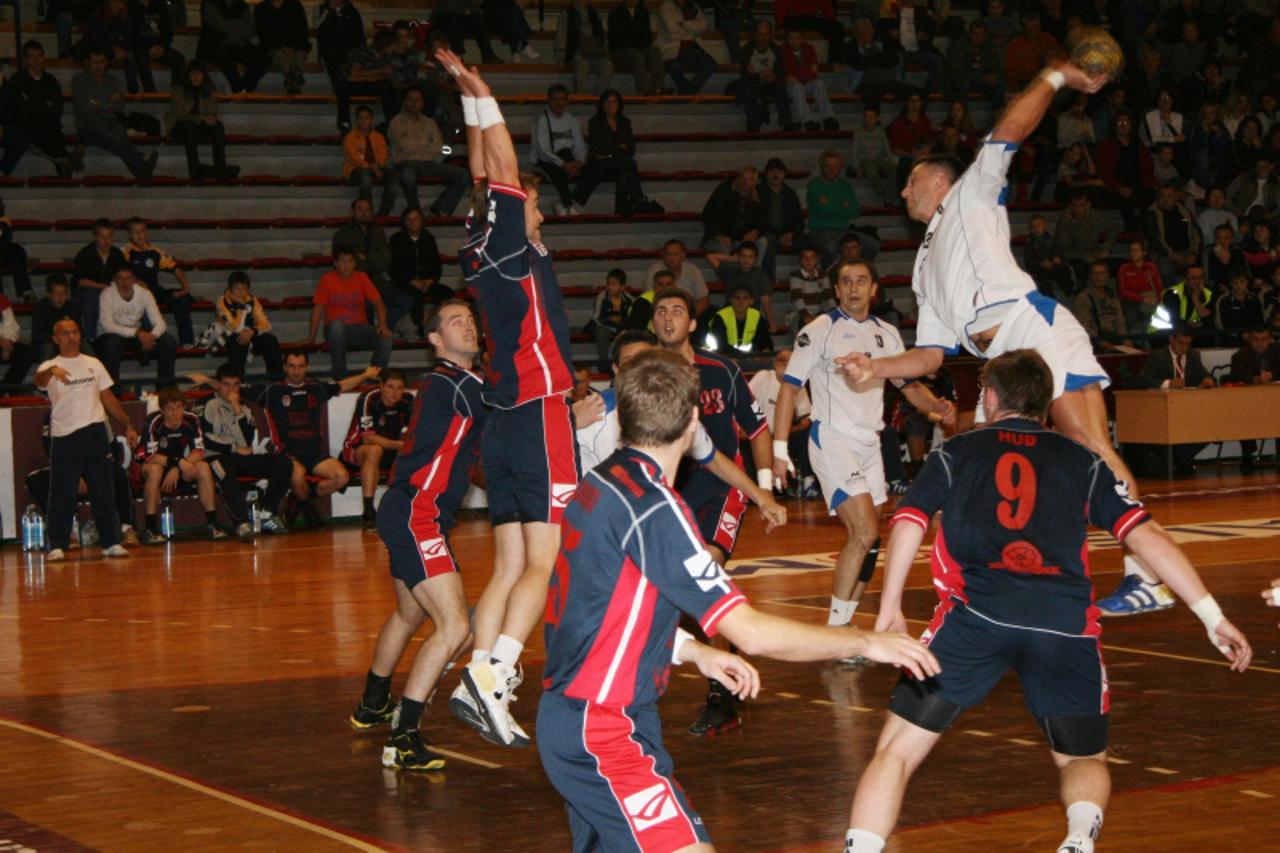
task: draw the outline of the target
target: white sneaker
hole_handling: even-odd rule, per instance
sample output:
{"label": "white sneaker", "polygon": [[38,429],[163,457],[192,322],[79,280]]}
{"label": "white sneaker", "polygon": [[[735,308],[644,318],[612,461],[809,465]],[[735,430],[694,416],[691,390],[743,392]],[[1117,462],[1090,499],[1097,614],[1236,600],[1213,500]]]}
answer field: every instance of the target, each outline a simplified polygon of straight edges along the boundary
{"label": "white sneaker", "polygon": [[59,548],[54,548],[47,552],[46,557],[46,562],[54,562],[66,560],[65,552]]}
{"label": "white sneaker", "polygon": [[1076,832],[1067,836],[1057,849],[1057,853],[1094,853],[1094,843],[1093,839],[1084,834]]}
{"label": "white sneaker", "polygon": [[103,550],[103,556],[106,557],[113,558],[128,557],[129,553],[122,544],[115,544]]}
{"label": "white sneaker", "polygon": [[522,52],[524,57],[530,60],[535,60],[539,59],[541,55],[530,42]]}
{"label": "white sneaker", "polygon": [[462,681],[468,690],[475,705],[476,713],[481,716],[498,744],[514,747],[516,738],[508,708],[514,690],[513,683],[519,685],[520,674],[508,665],[486,661],[473,661],[462,671]]}

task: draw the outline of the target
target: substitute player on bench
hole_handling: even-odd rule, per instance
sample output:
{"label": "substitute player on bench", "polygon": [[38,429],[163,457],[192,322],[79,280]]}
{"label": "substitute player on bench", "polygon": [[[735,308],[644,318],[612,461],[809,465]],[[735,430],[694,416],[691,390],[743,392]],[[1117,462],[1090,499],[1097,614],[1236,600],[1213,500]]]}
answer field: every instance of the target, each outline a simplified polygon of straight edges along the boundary
{"label": "substitute player on bench", "polygon": [[897,820],[907,783],[947,727],[966,709],[978,705],[1010,668],[1018,674],[1027,707],[1043,728],[1060,774],[1061,798],[1066,810],[1069,831],[1058,853],[1092,853],[1111,789],[1106,760],[1109,696],[1089,569],[1086,533],[1089,524],[1104,528],[1157,569],[1173,589],[1204,622],[1210,641],[1243,673],[1253,656],[1246,638],[1225,618],[1186,557],[1098,456],[1073,441],[1043,427],[1053,398],[1054,378],[1044,360],[1033,350],[1013,350],[988,362],[981,402],[989,426],[954,438],[932,453],[895,512],[876,630],[905,630],[901,601],[905,583],[934,512],[943,511],[933,548],[932,577],[940,600],[922,640],[936,655],[943,672],[924,682],[901,678],[889,705],[891,713],[856,792],[846,853],[880,853]]}
{"label": "substitute player on bench", "polygon": [[664,748],[656,703],[668,684],[671,663],[689,662],[745,699],[759,688],[757,671],[739,657],[698,642],[676,628],[682,613],[696,620],[707,635],[721,633],[748,653],[795,661],[833,659],[860,655],[908,668],[920,678],[938,673],[936,662],[925,648],[905,634],[879,634],[800,623],[754,610],[707,550],[689,508],[670,484],[697,431],[701,390],[699,374],[677,353],[653,350],[641,354],[618,375],[617,395],[623,447],[586,476],[564,519],[564,545],[547,598],[546,621],[547,640],[546,687],[539,704],[537,726],[539,756],[550,780],[567,803],[574,851],[640,851],[646,853],[712,850],[705,827],[672,775],[672,760]]}
{"label": "substitute player on bench", "polygon": [[[869,314],[880,282],[874,266],[865,260],[839,263],[836,288],[838,306],[807,324],[800,332],[778,393],[774,422],[777,429],[773,440],[774,476],[784,484],[789,471],[788,442],[797,397],[807,380],[811,390],[810,460],[830,510],[845,526],[846,540],[836,560],[828,625],[849,625],[875,568],[879,551],[880,511],[888,496],[878,435],[883,428],[884,379],[869,379],[854,385],[846,381],[835,360],[854,352],[882,358],[906,351],[897,328]],[[893,380],[910,402],[921,411],[954,423],[954,406],[937,399],[925,385],[913,381]]]}

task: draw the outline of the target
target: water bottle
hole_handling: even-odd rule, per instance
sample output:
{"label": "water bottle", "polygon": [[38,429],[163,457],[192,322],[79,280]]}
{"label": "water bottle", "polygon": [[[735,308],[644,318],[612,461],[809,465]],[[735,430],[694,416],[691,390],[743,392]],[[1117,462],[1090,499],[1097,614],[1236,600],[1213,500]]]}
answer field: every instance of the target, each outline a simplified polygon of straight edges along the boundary
{"label": "water bottle", "polygon": [[24,552],[40,551],[44,549],[44,520],[35,504],[29,504],[22,517],[21,522],[22,547]]}
{"label": "water bottle", "polygon": [[248,519],[255,533],[260,533],[262,530],[262,512],[260,504],[259,491],[255,488],[248,491],[246,500],[248,515]]}
{"label": "water bottle", "polygon": [[160,531],[162,535],[170,538],[174,536],[175,530],[175,523],[172,502],[170,498],[166,497],[163,501],[160,516]]}

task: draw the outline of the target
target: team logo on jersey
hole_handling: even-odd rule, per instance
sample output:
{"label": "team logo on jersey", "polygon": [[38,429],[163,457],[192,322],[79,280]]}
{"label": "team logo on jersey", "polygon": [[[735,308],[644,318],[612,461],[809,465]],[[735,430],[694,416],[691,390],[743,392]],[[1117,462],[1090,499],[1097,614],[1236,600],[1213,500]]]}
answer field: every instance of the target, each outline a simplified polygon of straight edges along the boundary
{"label": "team logo on jersey", "polygon": [[806,333],[802,332],[796,339],[796,346],[801,348],[809,346],[811,342],[810,338]]}
{"label": "team logo on jersey", "polygon": [[623,801],[624,807],[634,826],[636,831],[640,832],[677,816],[678,812],[672,791],[665,783],[660,782],[627,797]]}
{"label": "team logo on jersey", "polygon": [[727,533],[732,534],[737,530],[739,523],[739,519],[733,514],[729,512],[723,512],[721,518],[719,528]]}
{"label": "team logo on jersey", "polygon": [[1061,569],[1056,566],[1046,566],[1042,554],[1036,546],[1024,539],[1006,544],[1001,553],[1001,558],[999,562],[989,564],[989,568],[1004,570],[1019,574],[1040,575],[1061,575]]}
{"label": "team logo on jersey", "polygon": [[874,338],[876,342],[876,346],[882,349],[885,347],[883,336],[880,334],[875,334]]}
{"label": "team logo on jersey", "polygon": [[446,556],[448,552],[446,542],[442,537],[419,541],[419,547],[422,554],[425,558],[432,559]]}
{"label": "team logo on jersey", "polygon": [[559,484],[553,483],[551,489],[551,499],[553,507],[563,509],[573,500],[577,490],[577,484]]}
{"label": "team logo on jersey", "polygon": [[1135,506],[1139,505],[1140,502],[1132,498],[1130,494],[1128,484],[1124,481],[1116,481],[1114,488],[1117,495],[1128,504]]}
{"label": "team logo on jersey", "polygon": [[697,583],[700,589],[705,592],[718,588],[726,595],[729,591],[728,580],[722,569],[705,549],[701,550],[684,561],[684,565],[688,573]]}

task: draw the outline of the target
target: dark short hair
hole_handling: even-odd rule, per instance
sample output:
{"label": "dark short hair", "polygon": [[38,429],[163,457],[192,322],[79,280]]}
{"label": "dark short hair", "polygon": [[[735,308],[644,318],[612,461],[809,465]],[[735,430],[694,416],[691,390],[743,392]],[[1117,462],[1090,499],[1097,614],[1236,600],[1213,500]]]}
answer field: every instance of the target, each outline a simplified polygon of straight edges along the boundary
{"label": "dark short hair", "polygon": [[115,227],[113,223],[109,218],[101,217],[93,221],[91,228],[94,232],[100,229],[105,229],[113,232],[115,231]]}
{"label": "dark short hair", "polygon": [[749,240],[747,241],[743,241],[738,247],[739,251],[746,249],[751,251],[757,255],[759,255],[759,249],[758,244],[754,241]]}
{"label": "dark short hair", "polygon": [[350,204],[350,208],[354,213],[355,207],[363,202],[369,204],[372,208],[372,202],[368,199],[360,197],[356,197]]}
{"label": "dark short hair", "polygon": [[1049,408],[1053,398],[1054,386],[1052,373],[1042,357],[1033,349],[1019,349],[1004,353],[988,361],[982,370],[982,383],[996,392],[1002,411],[1034,418],[1042,422],[1047,418]]}
{"label": "dark short hair", "polygon": [[861,245],[861,239],[857,232],[851,231],[846,231],[841,236],[839,242],[842,245],[846,243],[856,243]]}
{"label": "dark short hair", "polygon": [[654,283],[656,284],[659,278],[666,279],[670,279],[672,284],[668,286],[674,286],[674,282],[676,281],[676,275],[669,270],[665,269],[661,269],[654,273],[653,278]]}
{"label": "dark short hair", "polygon": [[249,274],[243,270],[235,270],[228,275],[227,284],[227,290],[238,284],[244,284],[251,287],[251,280]]}
{"label": "dark short hair", "polygon": [[653,303],[655,311],[658,304],[663,301],[674,299],[681,301],[685,306],[691,318],[696,318],[696,304],[691,294],[687,291],[681,288],[675,287],[669,287],[656,292]]}
{"label": "dark short hair", "polygon": [[424,101],[427,98],[422,87],[416,84],[412,84],[405,87],[402,93],[402,102],[411,93],[415,93],[423,97]]}
{"label": "dark short hair", "polygon": [[85,61],[94,56],[101,56],[105,58],[109,57],[108,49],[106,45],[100,42],[94,41],[89,46],[85,54]]}
{"label": "dark short hair", "polygon": [[419,205],[412,205],[407,207],[402,211],[400,219],[403,224],[406,221],[408,216],[412,213],[418,213],[425,221],[426,215]]}
{"label": "dark short hair", "polygon": [[134,275],[134,271],[131,265],[123,261],[116,261],[107,268],[108,276],[113,279],[122,272],[127,272],[131,275]]}
{"label": "dark short hair", "polygon": [[665,250],[670,247],[675,246],[679,246],[682,250],[686,250],[685,244],[679,238],[671,238],[664,242],[662,248]]}
{"label": "dark short hair", "polygon": [[219,365],[215,373],[215,379],[219,381],[227,379],[243,379],[242,371],[231,363],[226,363]]}
{"label": "dark short hair", "polygon": [[61,274],[51,274],[46,279],[46,290],[50,292],[56,286],[70,287],[68,281],[65,275]]}
{"label": "dark short hair", "polygon": [[374,113],[373,109],[367,105],[362,104],[356,107],[354,111],[356,115],[369,114],[371,117]]}
{"label": "dark short hair", "polygon": [[619,365],[621,351],[626,347],[637,344],[644,344],[650,346],[656,346],[658,341],[655,335],[646,329],[624,329],[614,339],[610,347],[610,355],[611,363],[615,366]]}
{"label": "dark short hair", "polygon": [[455,297],[455,298],[446,299],[434,308],[427,317],[424,324],[425,334],[438,333],[442,324],[442,313],[445,308],[451,306],[458,306],[466,308],[469,311],[473,311],[471,303]]}
{"label": "dark short hair", "polygon": [[606,272],[606,279],[615,279],[625,285],[627,281],[627,276],[624,270],[620,268],[612,268]]}
{"label": "dark short hair", "polygon": [[287,351],[284,355],[285,361],[294,357],[301,358],[305,364],[309,364],[309,353],[305,350],[296,350],[292,351]]}
{"label": "dark short hair", "polygon": [[158,403],[161,408],[175,402],[181,404],[185,407],[185,398],[183,392],[175,386],[171,385],[158,390]]}
{"label": "dark short hair", "polygon": [[389,381],[398,380],[402,383],[407,383],[407,377],[405,371],[399,368],[387,368],[382,371],[380,377],[380,383],[384,384]]}
{"label": "dark short hair", "polygon": [[912,170],[922,165],[939,169],[945,173],[949,181],[953,183],[963,174],[964,168],[959,159],[952,155],[943,153],[932,153],[917,157],[912,164]]}
{"label": "dark short hair", "polygon": [[564,84],[558,83],[553,83],[547,90],[547,95],[548,99],[554,96],[561,94],[568,96],[569,92],[568,88]]}
{"label": "dark short hair", "polygon": [[768,172],[775,169],[786,171],[786,166],[782,159],[775,157],[771,157],[766,163],[764,171]]}
{"label": "dark short hair", "polygon": [[147,221],[140,217],[134,216],[127,219],[125,225],[127,230],[135,225],[147,225]]}
{"label": "dark short hair", "polygon": [[343,255],[349,255],[355,257],[357,253],[355,251],[351,246],[343,244],[338,246],[334,249],[333,258],[335,262]]}
{"label": "dark short hair", "polygon": [[39,41],[33,40],[27,40],[22,46],[21,52],[23,56],[34,50],[43,54],[45,52],[43,46]]}
{"label": "dark short hair", "polygon": [[654,447],[670,445],[683,435],[696,415],[700,392],[700,380],[696,369],[679,353],[655,348],[639,355],[629,363],[627,369],[618,374],[616,390],[621,439],[626,445]]}

